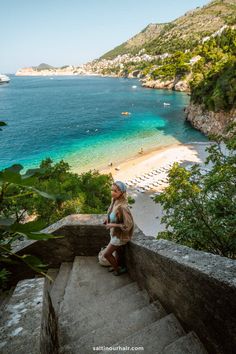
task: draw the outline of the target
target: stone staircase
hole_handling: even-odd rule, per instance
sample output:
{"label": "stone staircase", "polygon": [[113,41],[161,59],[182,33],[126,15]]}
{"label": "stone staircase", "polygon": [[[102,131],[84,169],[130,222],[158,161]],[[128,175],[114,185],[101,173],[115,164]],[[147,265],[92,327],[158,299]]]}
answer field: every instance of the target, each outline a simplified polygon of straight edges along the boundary
{"label": "stone staircase", "polygon": [[117,277],[108,272],[106,268],[99,265],[96,257],[79,256],[75,258],[73,263],[62,263],[59,270],[50,269],[48,273],[54,281],[51,283],[50,292],[52,302],[58,317],[60,354],[74,354],[107,353],[106,347],[112,347],[112,353],[129,353],[128,347],[136,347],[131,353],[159,354],[199,354],[207,353],[194,332],[186,333],[174,315],[166,313],[159,301],[150,302],[149,296],[145,290],[141,290],[136,283],[132,281],[127,273]]}

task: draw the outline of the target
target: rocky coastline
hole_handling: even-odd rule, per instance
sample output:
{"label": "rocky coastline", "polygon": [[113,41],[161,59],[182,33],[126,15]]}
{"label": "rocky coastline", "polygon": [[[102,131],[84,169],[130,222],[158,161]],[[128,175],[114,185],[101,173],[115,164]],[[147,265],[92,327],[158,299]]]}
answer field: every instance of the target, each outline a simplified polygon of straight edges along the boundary
{"label": "rocky coastline", "polygon": [[225,132],[225,128],[230,124],[234,122],[236,123],[236,110],[235,108],[228,112],[222,111],[218,112],[208,111],[201,105],[190,103],[188,107],[187,106],[185,110],[186,116],[186,120],[191,123],[193,127],[199,130],[206,135],[221,135],[226,137],[230,133]]}
{"label": "rocky coastline", "polygon": [[111,77],[115,77],[117,78],[122,77],[130,79],[137,78],[141,81],[142,87],[157,89],[164,89],[177,91],[184,92],[190,92],[189,79],[182,80],[177,78],[169,80],[151,80],[145,77],[143,79],[140,74],[137,70],[133,73],[129,73],[128,75],[114,74],[104,74],[92,71],[93,70],[86,70],[81,68],[71,67],[67,69],[53,69],[41,70],[39,71],[32,68],[26,68],[20,69],[16,72],[15,76],[68,76],[77,75],[92,76]]}
{"label": "rocky coastline", "polygon": [[142,86],[148,88],[161,89],[165,89],[177,91],[190,93],[190,84],[189,86],[190,79],[190,75],[184,79],[184,80],[177,77],[175,79],[165,80],[159,80],[161,79],[155,80],[145,79],[145,78],[141,80],[142,82]]}
{"label": "rocky coastline", "polygon": [[[24,68],[17,71],[16,76],[39,76],[82,75],[87,76],[118,77],[135,78],[140,80],[142,87],[157,89],[164,89],[188,93],[190,95],[191,93],[189,84],[191,80],[191,73],[183,79],[176,77],[175,79],[165,80],[151,80],[149,76],[143,77],[138,69],[125,76],[120,73],[102,74],[101,68],[94,70],[94,62],[85,64],[79,67],[71,66],[67,66],[60,68],[53,68],[42,70],[38,70],[32,67],[28,68]],[[201,105],[190,103],[185,109],[186,119],[195,129],[199,130],[206,135],[217,134],[225,135],[224,131],[227,125],[232,122],[236,122],[236,109],[234,109],[229,112],[214,112],[205,110],[203,106]]]}

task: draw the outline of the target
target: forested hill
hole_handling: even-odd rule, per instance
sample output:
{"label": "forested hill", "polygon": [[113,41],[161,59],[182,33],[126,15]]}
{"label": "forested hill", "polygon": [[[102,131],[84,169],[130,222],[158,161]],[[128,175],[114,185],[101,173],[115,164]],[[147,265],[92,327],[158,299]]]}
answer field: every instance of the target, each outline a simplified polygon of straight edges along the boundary
{"label": "forested hill", "polygon": [[200,8],[200,7],[186,13],[177,19],[171,22],[163,24],[149,24],[146,28],[123,44],[104,54],[100,59],[112,59],[119,55],[126,54],[137,54],[140,50],[145,49],[146,53],[153,55],[162,54],[167,52],[172,53],[178,50],[192,49],[202,39],[209,36],[217,31],[225,25],[231,25],[236,23],[236,0],[215,0]]}

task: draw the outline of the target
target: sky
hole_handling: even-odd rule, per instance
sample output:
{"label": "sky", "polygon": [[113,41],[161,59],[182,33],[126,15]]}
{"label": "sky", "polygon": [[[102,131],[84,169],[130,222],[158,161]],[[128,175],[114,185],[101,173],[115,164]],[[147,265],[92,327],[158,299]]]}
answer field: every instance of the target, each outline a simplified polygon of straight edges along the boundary
{"label": "sky", "polygon": [[14,73],[20,68],[34,66],[44,62],[53,66],[74,65],[79,65],[99,57],[103,54],[124,42],[139,32],[151,23],[162,23],[169,22],[183,15],[188,11],[207,4],[210,0],[89,0],[0,0],[0,12],[1,16],[0,27],[0,73]]}

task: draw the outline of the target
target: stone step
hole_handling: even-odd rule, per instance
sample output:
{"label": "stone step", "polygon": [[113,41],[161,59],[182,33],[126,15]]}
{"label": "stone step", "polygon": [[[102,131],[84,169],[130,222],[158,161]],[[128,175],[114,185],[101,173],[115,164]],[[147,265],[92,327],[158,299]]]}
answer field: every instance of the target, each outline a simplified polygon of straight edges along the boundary
{"label": "stone step", "polygon": [[[52,285],[50,292],[50,294],[55,313],[58,313],[59,307],[63,299],[65,291],[65,289],[69,279],[72,267],[72,263],[70,262],[65,262],[61,264],[59,271]],[[53,273],[51,270],[51,274]]]}
{"label": "stone step", "polygon": [[[174,315],[171,314],[153,323],[148,325],[141,330],[109,346],[109,347],[113,346],[112,354],[120,354],[120,347],[136,347],[138,350],[132,350],[132,353],[141,353],[140,347],[145,348],[141,351],[146,354],[158,354],[163,352],[164,348],[168,345],[172,343],[180,337],[186,335],[183,329]],[[108,352],[102,349],[103,350],[99,352],[104,354]],[[91,348],[92,353],[93,348]],[[117,346],[117,350],[115,349]]]}
{"label": "stone step", "polygon": [[102,346],[102,345],[109,346],[113,343],[122,339],[136,332],[146,326],[158,320],[166,315],[166,313],[159,302],[158,300],[156,303],[150,304],[142,308],[126,314],[123,316],[118,316],[114,318],[112,322],[106,323],[106,325],[102,327],[99,327],[93,330],[79,339],[70,343],[64,347],[64,352],[71,353],[76,353],[90,354],[93,347]]}
{"label": "stone step", "polygon": [[59,272],[59,268],[50,268],[49,270],[48,268],[47,274],[51,279],[50,281],[48,278],[47,287],[48,291],[50,292],[53,286],[55,280]]}
{"label": "stone step", "polygon": [[[100,314],[104,312],[104,308],[111,307],[115,305],[122,299],[132,296],[135,294],[140,292],[140,288],[138,286],[136,282],[132,282],[111,291],[108,296],[106,293],[99,297],[96,297],[96,301],[93,301],[93,298],[89,296],[84,296],[76,297],[76,299],[73,299],[73,305],[74,310],[78,308],[80,310],[80,315],[82,315],[82,310],[84,310],[86,315],[91,312],[92,313],[96,313]],[[67,296],[62,304],[61,309],[61,313],[68,315],[71,313],[71,304],[67,300]],[[146,301],[149,302],[148,296],[146,296]],[[143,296],[147,295],[147,293],[143,292]]]}
{"label": "stone step", "polygon": [[[112,290],[118,287],[125,285],[131,281],[128,273],[124,274],[120,276],[114,276],[113,273],[109,273],[107,267],[102,267],[98,262],[97,257],[84,257],[80,256],[75,258],[73,265],[72,276],[72,281],[75,281],[78,286],[79,283],[81,289],[82,287],[86,287],[88,282],[93,280],[99,283],[99,290],[100,288],[99,296],[101,292],[102,294],[103,284],[105,288],[104,291],[108,292],[108,287],[104,285],[106,285],[106,281],[109,281],[109,288]],[[96,291],[95,293],[96,297],[98,294]],[[93,295],[93,291],[92,293],[89,295]]]}
{"label": "stone step", "polygon": [[74,258],[73,267],[73,271],[74,271],[78,281],[81,280],[85,279],[89,280],[96,279],[96,276],[100,274],[109,273],[108,271],[108,267],[101,266],[98,262],[98,261],[97,257],[93,256],[77,256]]}
{"label": "stone step", "polygon": [[[119,296],[115,297],[114,290],[111,303],[109,300],[110,293],[103,302],[98,297],[97,303],[91,303],[91,310],[87,305],[84,308],[82,298],[80,303],[75,304],[77,300],[75,297],[73,305],[71,303],[71,312],[64,313],[60,312],[59,320],[60,336],[62,339],[61,344],[63,345],[81,337],[96,328],[100,328],[114,320],[114,318],[124,317],[131,312],[142,308],[148,305],[149,301],[146,291],[141,291],[131,292],[132,288],[136,289],[133,283],[123,287],[124,295],[130,292],[129,296],[124,297],[120,288],[116,290],[119,294]],[[65,298],[63,302],[65,302]]]}
{"label": "stone step", "polygon": [[174,342],[170,344],[163,350],[162,354],[207,354],[207,352],[203,346],[199,339],[194,332],[191,332],[187,334],[187,335],[180,338]]}
{"label": "stone step", "polygon": [[119,288],[131,282],[131,280],[128,274],[124,274],[120,276],[115,276],[108,272],[106,268],[99,265],[96,257],[80,257],[75,258],[72,269],[70,279],[67,285],[64,298],[65,298],[64,304],[72,304],[76,306],[76,302],[82,298],[89,308],[94,298],[96,302],[101,295],[108,294],[115,289]]}

